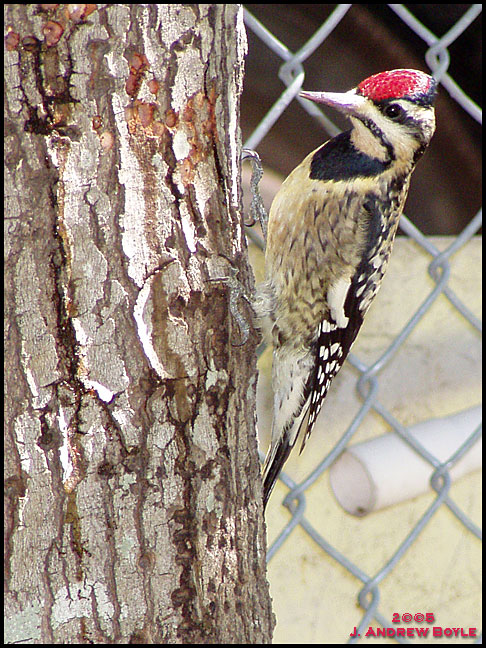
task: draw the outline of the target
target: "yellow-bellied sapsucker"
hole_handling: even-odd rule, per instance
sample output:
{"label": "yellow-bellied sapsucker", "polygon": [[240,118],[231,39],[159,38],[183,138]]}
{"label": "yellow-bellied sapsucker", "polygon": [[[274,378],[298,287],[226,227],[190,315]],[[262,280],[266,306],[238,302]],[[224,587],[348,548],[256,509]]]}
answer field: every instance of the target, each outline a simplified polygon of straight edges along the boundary
{"label": "yellow-bellied sapsucker", "polygon": [[362,324],[364,316],[378,290],[387,266],[399,220],[406,198],[412,171],[431,139],[435,129],[433,102],[436,94],[436,81],[430,76],[418,70],[400,69],[376,74],[363,81],[354,89],[346,93],[301,92],[302,97],[331,106],[347,115],[351,121],[351,129],[338,135],[308,155],[283,183],[273,202],[269,215],[265,260],[265,280],[257,289],[254,308],[273,344],[272,384],[274,393],[274,408],[271,445],[264,464],[264,500],[266,504],[279,473],[298,437],[302,437],[301,451],[309,436],[332,380],[343,364]]}

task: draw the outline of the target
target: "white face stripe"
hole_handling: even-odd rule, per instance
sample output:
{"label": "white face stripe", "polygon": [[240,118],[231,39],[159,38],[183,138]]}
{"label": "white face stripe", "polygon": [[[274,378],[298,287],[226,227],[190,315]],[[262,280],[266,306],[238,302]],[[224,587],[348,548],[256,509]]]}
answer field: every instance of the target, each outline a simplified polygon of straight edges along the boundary
{"label": "white face stripe", "polygon": [[[411,159],[410,151],[415,151],[420,145],[415,133],[405,124],[395,123],[384,115],[376,106],[369,102],[361,113],[360,118],[368,118],[375,124],[378,129],[385,133],[388,141],[393,148],[397,161],[406,161]],[[393,99],[393,103],[401,106],[421,127],[426,144],[430,140],[435,130],[435,116],[432,108],[418,105],[409,99]],[[352,137],[354,143],[360,149],[366,150],[379,159],[386,157],[385,147],[374,136],[364,123],[360,123],[360,119],[351,118],[354,127]]]}
{"label": "white face stripe", "polygon": [[349,324],[349,319],[344,312],[344,305],[351,282],[351,278],[340,278],[330,286],[327,292],[327,297],[330,313],[336,324],[340,328],[344,328]]}

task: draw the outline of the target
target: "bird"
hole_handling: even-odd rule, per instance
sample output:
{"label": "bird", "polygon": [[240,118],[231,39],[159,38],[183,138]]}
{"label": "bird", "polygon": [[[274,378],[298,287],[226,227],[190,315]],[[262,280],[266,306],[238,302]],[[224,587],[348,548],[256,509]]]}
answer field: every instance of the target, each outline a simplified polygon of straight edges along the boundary
{"label": "bird", "polygon": [[268,216],[264,280],[256,289],[254,304],[258,324],[273,347],[272,368],[273,414],[271,441],[263,467],[263,502],[265,508],[279,474],[298,438],[302,439],[300,451],[304,448],[334,377],[342,366],[359,331],[366,313],[378,291],[387,267],[415,165],[426,149],[435,131],[434,101],[437,93],[437,83],[433,76],[416,69],[394,69],[373,74],[347,92],[300,92],[301,97],[337,110],[350,118],[351,128],[330,139],[308,155],[285,179],[274,199]]}

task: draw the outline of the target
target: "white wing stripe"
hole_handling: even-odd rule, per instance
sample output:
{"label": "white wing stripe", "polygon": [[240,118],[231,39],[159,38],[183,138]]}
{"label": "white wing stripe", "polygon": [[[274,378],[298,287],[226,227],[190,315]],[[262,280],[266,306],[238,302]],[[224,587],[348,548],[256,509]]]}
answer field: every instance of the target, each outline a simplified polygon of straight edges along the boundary
{"label": "white wing stripe", "polygon": [[340,278],[333,284],[329,288],[327,292],[327,298],[331,316],[334,320],[339,328],[344,328],[349,324],[349,319],[344,312],[344,306],[349,288],[351,284],[351,279],[347,278]]}

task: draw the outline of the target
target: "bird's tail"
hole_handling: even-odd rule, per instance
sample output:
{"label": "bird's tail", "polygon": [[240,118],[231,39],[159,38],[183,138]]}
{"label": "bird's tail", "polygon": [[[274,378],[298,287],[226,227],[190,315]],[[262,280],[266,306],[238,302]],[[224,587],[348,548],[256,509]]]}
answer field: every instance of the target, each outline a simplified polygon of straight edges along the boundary
{"label": "bird's tail", "polygon": [[271,493],[274,487],[279,474],[291,451],[292,447],[288,433],[279,438],[275,444],[272,444],[265,459],[263,470],[263,504],[265,508]]}
{"label": "bird's tail", "polygon": [[306,433],[309,419],[309,407],[307,407],[291,428],[278,437],[275,443],[272,442],[264,462],[263,471],[263,496],[264,510],[279,475],[297,439],[301,436],[302,432]]}

